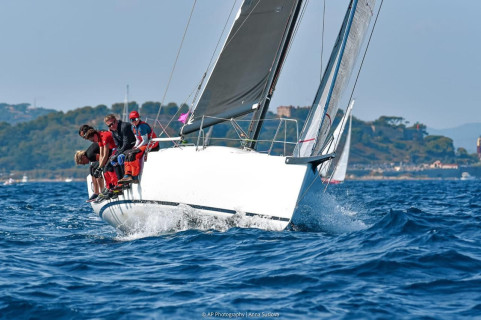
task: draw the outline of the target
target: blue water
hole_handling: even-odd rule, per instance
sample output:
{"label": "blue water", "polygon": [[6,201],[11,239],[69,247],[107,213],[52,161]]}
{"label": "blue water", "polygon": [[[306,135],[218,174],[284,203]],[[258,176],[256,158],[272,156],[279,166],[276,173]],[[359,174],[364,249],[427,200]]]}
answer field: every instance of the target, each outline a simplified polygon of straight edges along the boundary
{"label": "blue water", "polygon": [[161,230],[157,233],[122,235],[101,221],[84,201],[87,197],[84,183],[30,183],[11,186],[0,186],[0,319],[203,319],[223,318],[336,319],[481,319],[481,181],[402,181],[398,182],[350,182],[329,188],[328,193],[313,202],[313,207],[303,209],[312,220],[308,231],[264,231],[256,229],[231,228],[224,230]]}

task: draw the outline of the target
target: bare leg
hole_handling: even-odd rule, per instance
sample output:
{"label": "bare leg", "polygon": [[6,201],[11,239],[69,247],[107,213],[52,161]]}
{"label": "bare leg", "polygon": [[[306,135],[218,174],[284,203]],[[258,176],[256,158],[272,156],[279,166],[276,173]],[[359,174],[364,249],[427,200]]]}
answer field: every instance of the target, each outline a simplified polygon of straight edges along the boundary
{"label": "bare leg", "polygon": [[99,194],[103,189],[104,185],[104,181],[103,178],[98,178],[92,177],[93,185],[95,194]]}
{"label": "bare leg", "polygon": [[96,178],[98,179],[99,188],[100,192],[104,189],[104,181],[103,177]]}

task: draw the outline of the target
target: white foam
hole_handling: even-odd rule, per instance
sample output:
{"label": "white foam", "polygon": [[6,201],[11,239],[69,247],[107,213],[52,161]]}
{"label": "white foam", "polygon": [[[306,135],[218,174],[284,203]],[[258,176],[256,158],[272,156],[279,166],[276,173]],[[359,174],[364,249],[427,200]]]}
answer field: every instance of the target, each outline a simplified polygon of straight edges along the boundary
{"label": "white foam", "polygon": [[143,218],[135,222],[134,227],[128,234],[119,233],[116,240],[127,241],[148,237],[194,229],[203,231],[214,230],[222,232],[234,227],[249,228],[257,228],[272,231],[280,231],[279,225],[275,223],[257,216],[246,216],[245,213],[241,212],[224,217],[203,214],[201,211],[186,205],[180,205],[170,210],[159,212],[158,209],[150,208],[145,208]]}

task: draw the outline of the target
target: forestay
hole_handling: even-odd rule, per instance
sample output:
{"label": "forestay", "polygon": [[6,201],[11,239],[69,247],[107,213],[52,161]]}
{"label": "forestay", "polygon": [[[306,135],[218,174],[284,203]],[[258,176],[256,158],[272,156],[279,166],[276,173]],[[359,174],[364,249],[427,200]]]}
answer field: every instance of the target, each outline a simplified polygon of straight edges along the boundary
{"label": "forestay", "polygon": [[317,93],[309,115],[302,132],[301,136],[293,155],[303,157],[319,155],[324,146],[339,106],[339,101],[344,90],[347,86],[364,38],[369,26],[371,18],[374,12],[375,0],[351,0],[328,63],[324,73]]}
{"label": "forestay", "polygon": [[240,10],[205,88],[189,121],[182,129],[181,134],[187,134],[223,121],[227,119],[238,117],[256,110],[264,101],[278,63],[279,54],[282,50],[286,40],[285,35],[293,22],[292,17],[301,0],[245,0]]}

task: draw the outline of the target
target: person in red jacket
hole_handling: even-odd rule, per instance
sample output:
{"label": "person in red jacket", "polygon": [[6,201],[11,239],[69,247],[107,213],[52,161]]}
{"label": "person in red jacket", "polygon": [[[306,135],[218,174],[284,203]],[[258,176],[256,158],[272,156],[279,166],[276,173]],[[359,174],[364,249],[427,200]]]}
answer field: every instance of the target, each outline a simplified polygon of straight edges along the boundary
{"label": "person in red jacket", "polygon": [[159,150],[159,143],[151,140],[157,137],[152,128],[145,122],[141,121],[139,113],[137,111],[133,111],[129,114],[129,118],[132,124],[132,130],[136,138],[136,142],[133,148],[126,153],[126,158],[124,166],[125,172],[125,176],[118,182],[122,184],[138,183],[138,177],[140,173],[141,160],[144,154],[146,149],[153,151]]}

